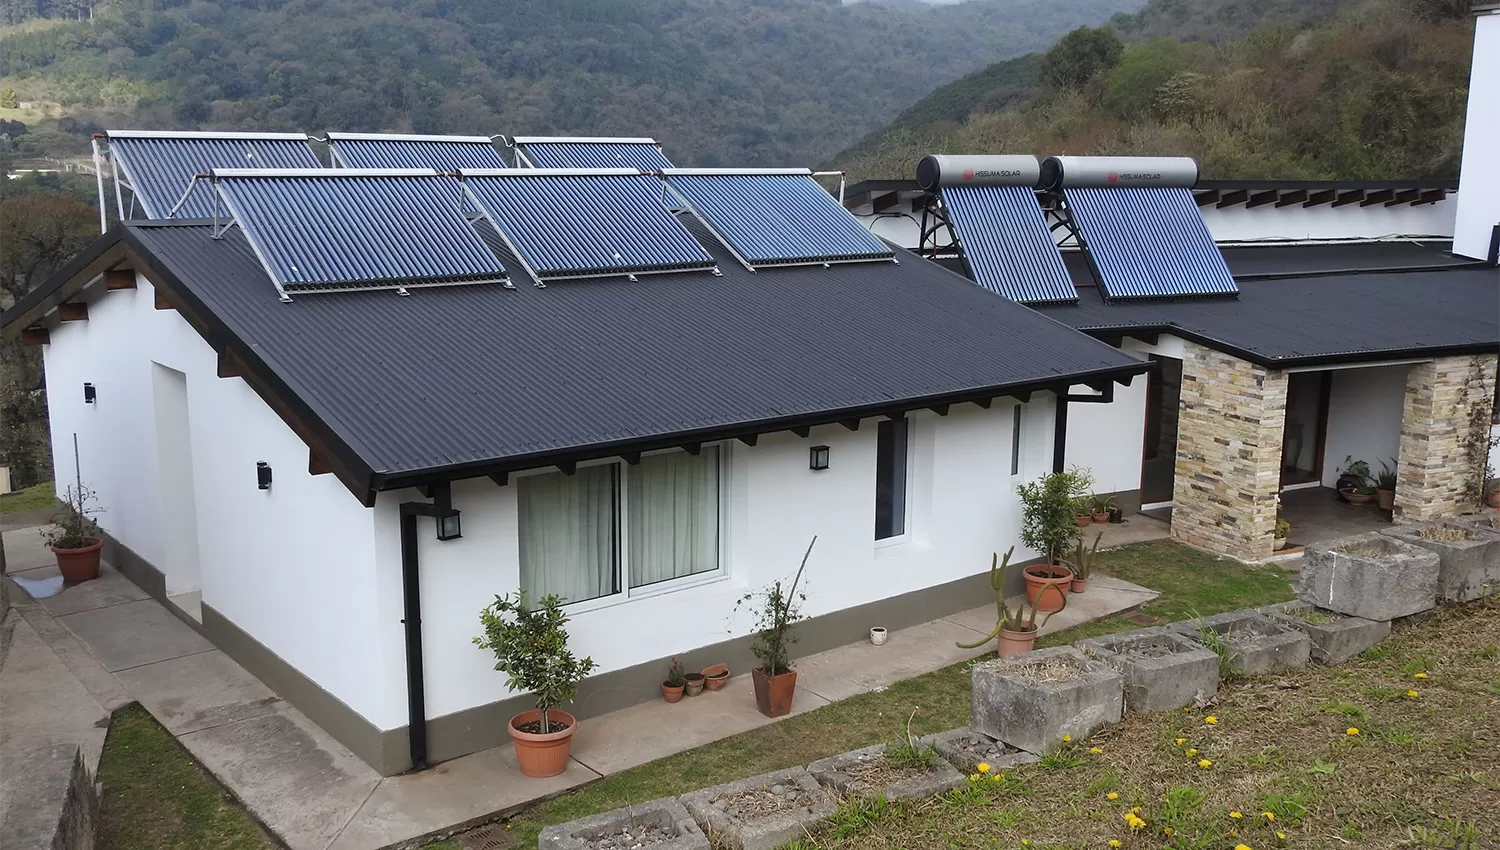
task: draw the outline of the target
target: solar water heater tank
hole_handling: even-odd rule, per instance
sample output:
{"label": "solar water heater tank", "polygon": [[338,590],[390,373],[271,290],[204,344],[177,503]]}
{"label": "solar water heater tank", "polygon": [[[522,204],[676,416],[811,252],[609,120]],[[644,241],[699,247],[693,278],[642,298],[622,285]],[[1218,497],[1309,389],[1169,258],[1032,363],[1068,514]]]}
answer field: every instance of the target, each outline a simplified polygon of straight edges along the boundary
{"label": "solar water heater tank", "polygon": [[917,183],[925,191],[937,191],[941,186],[959,185],[976,186],[983,185],[1036,187],[1040,174],[1040,165],[1035,157],[1027,155],[934,155],[928,154],[920,160],[917,167]]}
{"label": "solar water heater tank", "polygon": [[1173,187],[1192,188],[1197,182],[1199,174],[1197,162],[1190,157],[1115,157],[1051,156],[1041,164],[1041,185],[1048,189],[1079,187]]}

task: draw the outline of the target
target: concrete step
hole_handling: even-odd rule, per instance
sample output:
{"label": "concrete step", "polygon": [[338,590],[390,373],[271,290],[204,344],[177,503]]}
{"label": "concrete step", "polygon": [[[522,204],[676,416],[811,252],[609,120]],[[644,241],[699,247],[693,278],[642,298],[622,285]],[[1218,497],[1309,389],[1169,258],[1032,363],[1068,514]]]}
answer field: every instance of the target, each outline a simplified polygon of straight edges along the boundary
{"label": "concrete step", "polygon": [[83,763],[83,752],[77,744],[58,744],[15,749],[7,753],[5,770],[0,772],[0,831],[6,850],[93,850],[100,804],[97,789]]}

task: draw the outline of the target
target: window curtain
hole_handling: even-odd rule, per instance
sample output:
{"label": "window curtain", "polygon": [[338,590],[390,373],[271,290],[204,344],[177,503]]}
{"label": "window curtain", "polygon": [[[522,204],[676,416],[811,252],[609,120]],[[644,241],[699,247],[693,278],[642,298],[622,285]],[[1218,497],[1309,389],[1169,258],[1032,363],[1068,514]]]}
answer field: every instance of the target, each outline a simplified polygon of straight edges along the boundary
{"label": "window curtain", "polygon": [[553,593],[572,603],[616,593],[615,464],[579,468],[574,476],[552,473],[517,478],[519,511],[520,584],[532,601]]}
{"label": "window curtain", "polygon": [[719,545],[719,451],[717,447],[704,447],[699,455],[677,452],[643,457],[639,465],[629,469],[629,544],[630,584],[632,588],[718,569]]}

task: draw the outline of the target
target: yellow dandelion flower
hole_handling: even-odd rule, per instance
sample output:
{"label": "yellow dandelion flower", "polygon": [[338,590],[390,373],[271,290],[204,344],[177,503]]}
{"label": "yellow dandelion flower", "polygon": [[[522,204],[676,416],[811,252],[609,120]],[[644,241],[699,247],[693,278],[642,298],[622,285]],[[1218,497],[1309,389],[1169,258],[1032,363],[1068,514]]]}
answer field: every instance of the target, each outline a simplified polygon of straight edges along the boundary
{"label": "yellow dandelion flower", "polygon": [[1119,794],[1116,792],[1111,791],[1106,795],[1106,799],[1112,801],[1118,800]]}
{"label": "yellow dandelion flower", "polygon": [[969,776],[969,780],[972,782],[976,782],[980,780],[980,775],[976,773]]}
{"label": "yellow dandelion flower", "polygon": [[1134,807],[1130,810],[1130,814],[1135,815],[1139,815],[1141,809],[1138,807]]}
{"label": "yellow dandelion flower", "polygon": [[1196,756],[1199,752],[1199,750],[1195,748],[1190,748],[1185,751],[1185,755],[1189,757]]}
{"label": "yellow dandelion flower", "polygon": [[1064,734],[1062,737],[1062,741],[1065,743],[1069,743],[1073,740],[1070,734]]}
{"label": "yellow dandelion flower", "polygon": [[1163,830],[1163,836],[1170,838],[1174,836],[1174,830],[1170,827],[1165,827]]}
{"label": "yellow dandelion flower", "polygon": [[993,782],[1000,782],[1002,778],[1002,774],[996,773],[991,777]]}
{"label": "yellow dandelion flower", "polygon": [[1276,837],[1280,840],[1286,840],[1287,837],[1285,833],[1281,831],[1276,831]]}
{"label": "yellow dandelion flower", "polygon": [[1253,850],[1250,847],[1242,843],[1241,844],[1237,844],[1234,850]]}
{"label": "yellow dandelion flower", "polygon": [[1022,839],[1021,842],[1020,842],[1022,846],[1030,846],[1030,843],[1029,839]]}
{"label": "yellow dandelion flower", "polygon": [[1238,837],[1239,834],[1237,829],[1231,829],[1229,833],[1229,837]]}
{"label": "yellow dandelion flower", "polygon": [[1429,678],[1428,674],[1424,672],[1419,672],[1413,675],[1415,679],[1424,680]]}
{"label": "yellow dandelion flower", "polygon": [[1272,822],[1276,821],[1276,817],[1274,813],[1270,811],[1266,811],[1262,813],[1262,814],[1265,819]]}
{"label": "yellow dandelion flower", "polygon": [[1346,729],[1346,736],[1357,736],[1361,734],[1359,729],[1356,727],[1350,727]]}
{"label": "yellow dandelion flower", "polygon": [[982,774],[985,773],[989,773],[992,767],[987,763],[980,762],[976,767],[977,771]]}
{"label": "yellow dandelion flower", "polygon": [[1120,840],[1116,839],[1111,839],[1108,843],[1110,847],[1114,848],[1118,848],[1123,846],[1123,844]]}
{"label": "yellow dandelion flower", "polygon": [[1175,738],[1175,743],[1180,746],[1186,742],[1186,739],[1182,737]]}
{"label": "yellow dandelion flower", "polygon": [[1413,689],[1409,689],[1405,694],[1410,698],[1419,698],[1419,692]]}
{"label": "yellow dandelion flower", "polygon": [[1218,721],[1217,717],[1211,715],[1204,718],[1205,724],[1210,725],[1217,725]]}
{"label": "yellow dandelion flower", "polygon": [[1229,817],[1238,820],[1244,817],[1242,812],[1238,811],[1232,811],[1229,813]]}
{"label": "yellow dandelion flower", "polygon": [[1210,760],[1206,759],[1202,759],[1197,763],[1199,767],[1204,769],[1211,768],[1214,763]]}
{"label": "yellow dandelion flower", "polygon": [[1145,828],[1147,824],[1144,820],[1137,819],[1129,822],[1129,828],[1133,831],[1139,831]]}
{"label": "yellow dandelion flower", "polygon": [[1101,747],[1091,747],[1089,752],[1093,754],[1102,754],[1104,751]]}

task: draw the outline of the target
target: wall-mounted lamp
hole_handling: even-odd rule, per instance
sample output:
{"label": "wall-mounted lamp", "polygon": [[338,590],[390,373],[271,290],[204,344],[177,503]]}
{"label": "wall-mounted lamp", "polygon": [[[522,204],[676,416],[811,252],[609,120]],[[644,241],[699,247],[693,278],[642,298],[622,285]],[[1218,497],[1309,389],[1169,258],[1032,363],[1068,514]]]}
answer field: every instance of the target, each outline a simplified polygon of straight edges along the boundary
{"label": "wall-mounted lamp", "polygon": [[809,465],[810,469],[817,471],[829,469],[830,447],[826,445],[819,445],[810,447],[810,456]]}
{"label": "wall-mounted lamp", "polygon": [[84,402],[91,404],[96,402],[96,389],[92,383],[84,383],[83,386]]}
{"label": "wall-mounted lamp", "polygon": [[443,541],[461,538],[461,530],[460,511],[454,510],[436,517],[437,539]]}
{"label": "wall-mounted lamp", "polygon": [[263,490],[270,490],[272,482],[272,469],[269,464],[260,460],[257,464],[257,479],[258,489]]}

